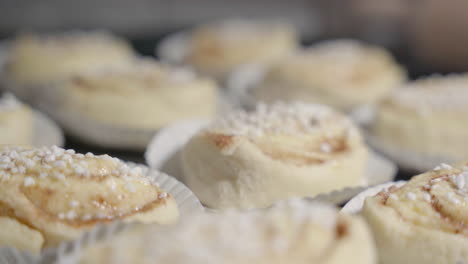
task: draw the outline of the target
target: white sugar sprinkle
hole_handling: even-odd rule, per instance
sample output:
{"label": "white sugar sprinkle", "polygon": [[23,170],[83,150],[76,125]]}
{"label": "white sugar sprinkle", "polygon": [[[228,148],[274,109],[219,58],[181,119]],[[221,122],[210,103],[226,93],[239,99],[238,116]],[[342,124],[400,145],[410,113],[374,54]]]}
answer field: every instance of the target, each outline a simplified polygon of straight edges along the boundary
{"label": "white sugar sprinkle", "polygon": [[67,211],[66,217],[67,219],[72,220],[76,218],[77,217],[76,213],[72,210],[71,209],[68,213]]}
{"label": "white sugar sprinkle", "polygon": [[75,154],[75,150],[71,149],[67,149],[69,150],[66,150],[66,154],[67,153],[71,155]]}
{"label": "white sugar sprinkle", "polygon": [[35,162],[33,160],[29,159],[28,158],[25,162],[25,164],[27,168],[31,168],[35,166]]}
{"label": "white sugar sprinkle", "polygon": [[163,199],[167,197],[169,195],[165,192],[161,192],[163,193],[160,193],[158,197],[159,199]]}
{"label": "white sugar sprinkle", "polygon": [[320,150],[325,153],[330,153],[332,149],[330,144],[326,143],[322,143],[320,146]]}
{"label": "white sugar sprinkle", "polygon": [[430,182],[432,183],[436,183],[442,181],[443,179],[439,177],[440,178],[431,179]]}
{"label": "white sugar sprinkle", "polygon": [[430,202],[432,199],[430,194],[428,193],[423,193],[423,199],[428,202]]}
{"label": "white sugar sprinkle", "polygon": [[79,206],[80,203],[78,201],[74,200],[73,200],[72,201],[71,200],[69,204],[71,207],[75,207]]}
{"label": "white sugar sprinkle", "polygon": [[82,167],[80,166],[76,166],[75,169],[75,174],[80,175],[80,176],[85,174],[86,170]]}
{"label": "white sugar sprinkle", "polygon": [[87,221],[91,219],[93,217],[89,214],[85,214],[85,215],[81,217],[82,220]]}
{"label": "white sugar sprinkle", "polygon": [[114,182],[113,180],[109,182],[109,186],[111,191],[115,191],[117,187],[116,182],[115,184],[115,180]]}
{"label": "white sugar sprinkle", "polygon": [[267,134],[299,135],[309,133],[312,131],[319,131],[326,122],[332,120],[343,125],[345,129],[352,127],[352,123],[347,119],[326,106],[312,104],[298,103],[286,103],[278,102],[270,105],[259,103],[254,111],[248,112],[241,110],[235,111],[214,122],[211,126],[207,128],[207,131],[218,133],[227,133],[231,135],[244,136],[254,138]]}
{"label": "white sugar sprinkle", "polygon": [[398,196],[394,194],[390,194],[389,197],[390,199],[395,200],[399,200]]}
{"label": "white sugar sprinkle", "polygon": [[61,160],[56,161],[54,162],[54,166],[61,168],[65,168],[66,166],[66,162]]}
{"label": "white sugar sprinkle", "polygon": [[35,180],[31,177],[26,177],[24,181],[24,186],[26,187],[31,186],[35,184]]}
{"label": "white sugar sprinkle", "polygon": [[416,194],[412,193],[413,192],[409,192],[407,193],[406,194],[406,198],[410,200],[416,200],[417,197]]}
{"label": "white sugar sprinkle", "polygon": [[460,204],[460,200],[456,198],[456,197],[455,193],[451,192],[450,192],[446,194],[448,200],[452,203],[456,205]]}
{"label": "white sugar sprinkle", "polygon": [[55,173],[53,176],[58,179],[63,180],[65,179],[65,175],[62,173]]}
{"label": "white sugar sprinkle", "polygon": [[442,169],[447,170],[453,169],[453,167],[445,163],[442,163],[440,166]]}
{"label": "white sugar sprinkle", "polygon": [[135,192],[136,190],[134,185],[130,182],[126,182],[125,184],[125,188],[130,192]]}
{"label": "white sugar sprinkle", "polygon": [[18,166],[18,172],[22,174],[26,173],[26,168],[23,166]]}
{"label": "white sugar sprinkle", "polygon": [[460,175],[457,175],[455,179],[455,183],[458,189],[463,189],[465,187],[465,183],[466,179],[464,175],[462,174],[458,174]]}
{"label": "white sugar sprinkle", "polygon": [[48,163],[49,162],[55,161],[56,158],[55,155],[49,155],[45,157],[45,159]]}

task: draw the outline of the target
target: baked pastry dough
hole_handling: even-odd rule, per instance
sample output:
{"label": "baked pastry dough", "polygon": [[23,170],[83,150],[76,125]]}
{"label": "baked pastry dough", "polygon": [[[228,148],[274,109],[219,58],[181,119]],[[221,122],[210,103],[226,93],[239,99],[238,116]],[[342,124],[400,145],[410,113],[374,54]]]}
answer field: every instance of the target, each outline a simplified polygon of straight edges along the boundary
{"label": "baked pastry dough", "polygon": [[198,27],[192,33],[189,43],[189,52],[187,58],[187,62],[201,72],[220,79],[224,77],[241,66],[252,64],[268,65],[289,54],[298,47],[298,37],[294,29],[291,25],[282,23],[266,22],[243,20],[229,20],[221,22],[209,24]]}
{"label": "baked pastry dough", "polygon": [[372,126],[372,133],[383,143],[392,145],[413,152],[455,160],[468,159],[468,150],[463,142],[468,138],[468,87],[468,75],[451,75],[449,76],[435,76],[422,79],[412,82],[402,89],[397,90],[379,104],[375,120]]}
{"label": "baked pastry dough", "polygon": [[9,94],[0,97],[0,144],[12,144],[29,145],[32,143],[34,130],[33,123],[33,113],[31,109],[21,103],[13,96]]}
{"label": "baked pastry dough", "polygon": [[[0,244],[38,253],[42,248],[56,246],[62,241],[75,238],[97,224],[117,220],[165,224],[174,222],[178,217],[178,209],[173,197],[162,190],[148,178],[144,176],[140,167],[130,167],[119,160],[106,155],[101,156],[77,154],[72,150],[65,150],[57,147],[45,148],[3,147],[0,151],[0,222],[2,226],[0,233]],[[6,230],[3,226],[10,227]]]}
{"label": "baked pastry dough", "polygon": [[344,110],[350,110],[355,107],[364,104],[373,104],[399,85],[406,79],[406,73],[395,61],[387,51],[381,48],[365,44],[352,40],[334,40],[321,43],[308,48],[284,59],[270,68],[265,75],[264,79],[255,86],[252,92],[256,99],[269,102],[279,100],[298,100],[326,104]]}
{"label": "baked pastry dough", "polygon": [[158,263],[187,264],[224,263],[228,264],[241,263],[276,264],[276,263],[301,264],[311,263],[318,264],[375,264],[374,245],[367,227],[361,217],[338,214],[336,209],[330,206],[297,200],[284,202],[266,210],[249,211],[240,213],[232,211],[219,214],[198,214],[184,220],[177,226],[162,228],[154,225],[141,227],[124,233],[108,242],[92,248],[82,259],[81,264],[104,263]]}
{"label": "baked pastry dough", "polygon": [[361,138],[359,131],[347,117],[325,106],[300,103],[277,103],[272,105],[259,104],[254,112],[237,111],[227,115],[195,135],[185,146],[182,151],[182,166],[186,183],[203,203],[209,207],[222,209],[230,207],[249,208],[268,206],[277,201],[290,197],[312,196],[321,193],[363,183],[365,170],[368,159],[368,151]]}
{"label": "baked pastry dough", "polygon": [[193,118],[210,118],[215,115],[218,105],[217,86],[212,80],[195,76],[192,72],[181,69],[173,69],[162,65],[151,59],[137,60],[130,65],[76,76],[58,84],[55,92],[58,99],[59,108],[101,123],[128,128],[143,129],[157,129],[175,121]]}
{"label": "baked pastry dough", "polygon": [[117,65],[122,65],[132,61],[135,55],[129,44],[123,40],[109,34],[101,32],[69,32],[69,33],[50,35],[41,35],[27,34],[21,35],[14,41],[8,58],[7,71],[8,76],[16,83],[22,85],[30,85],[47,83],[53,81],[66,78],[77,73],[99,69]]}
{"label": "baked pastry dough", "polygon": [[367,198],[362,212],[373,230],[379,252],[380,264],[409,264],[430,263],[434,264],[463,263],[468,262],[468,162],[455,167],[445,164],[437,167],[432,171],[416,176],[400,188],[391,188],[380,193],[373,197]]}

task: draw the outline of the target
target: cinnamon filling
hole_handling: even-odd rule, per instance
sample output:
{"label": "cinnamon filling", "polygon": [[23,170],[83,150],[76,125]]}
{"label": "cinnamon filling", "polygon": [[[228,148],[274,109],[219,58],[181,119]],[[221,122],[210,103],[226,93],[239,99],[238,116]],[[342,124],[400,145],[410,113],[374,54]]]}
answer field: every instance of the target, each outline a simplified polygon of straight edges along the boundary
{"label": "cinnamon filling", "polygon": [[[441,175],[441,176],[434,178],[429,181],[428,186],[422,186],[421,189],[425,192],[429,194],[431,198],[429,202],[433,210],[440,216],[442,220],[448,223],[454,227],[454,233],[459,234],[466,235],[466,230],[468,227],[462,222],[458,221],[449,215],[445,214],[443,210],[443,205],[439,201],[436,196],[430,193],[432,188],[434,184],[433,180],[442,179],[439,181],[448,181],[449,175]],[[398,188],[392,185],[388,190],[384,190],[378,193],[375,197],[380,197],[382,205],[387,206],[387,202],[389,198],[392,193],[398,190],[403,187]],[[395,210],[401,218],[407,221],[403,215],[399,212]]]}

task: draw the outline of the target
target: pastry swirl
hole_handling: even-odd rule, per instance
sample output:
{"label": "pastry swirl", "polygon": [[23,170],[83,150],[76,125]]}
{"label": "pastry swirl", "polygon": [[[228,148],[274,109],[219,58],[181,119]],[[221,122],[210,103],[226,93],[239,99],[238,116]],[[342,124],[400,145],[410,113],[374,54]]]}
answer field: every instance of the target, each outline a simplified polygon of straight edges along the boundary
{"label": "pastry swirl", "polygon": [[416,176],[400,188],[390,188],[366,200],[363,212],[374,232],[382,264],[403,263],[456,263],[468,261],[468,162],[455,167],[445,164],[437,167],[432,171]]}
{"label": "pastry swirl", "polygon": [[373,134],[383,142],[414,152],[434,156],[439,156],[456,161],[468,159],[468,151],[464,144],[459,144],[468,137],[468,129],[466,125],[468,121],[468,75],[449,75],[447,76],[432,76],[412,82],[402,89],[398,89],[378,105],[375,121],[371,127]]}
{"label": "pastry swirl", "polygon": [[309,196],[362,183],[367,160],[367,148],[363,143],[359,131],[348,118],[325,106],[300,103],[285,104],[278,103],[271,105],[259,104],[254,112],[237,111],[225,116],[194,136],[182,150],[182,164],[186,183],[205,204],[214,208],[236,207],[245,208],[268,206],[278,200],[295,196]]}
{"label": "pastry swirl", "polygon": [[298,46],[298,38],[294,29],[288,24],[265,22],[242,20],[229,20],[218,23],[214,23],[201,26],[192,33],[190,44],[190,50],[187,61],[199,71],[219,79],[224,77],[241,66],[252,64],[268,65],[289,54]]}
{"label": "pastry swirl", "polygon": [[151,59],[141,59],[124,66],[77,75],[65,81],[57,83],[55,91],[58,95],[58,106],[69,112],[103,123],[127,128],[144,129],[157,129],[178,120],[194,118],[210,118],[216,113],[218,100],[216,84],[212,80],[195,76],[192,72],[182,69],[164,66]]}
{"label": "pastry swirl", "polygon": [[8,76],[17,83],[21,85],[31,85],[47,83],[66,78],[80,72],[85,72],[117,65],[123,65],[129,63],[134,59],[135,55],[129,44],[123,40],[104,32],[70,32],[61,34],[49,35],[24,34],[17,37],[13,44],[8,60],[7,69]]}
{"label": "pastry swirl", "polygon": [[406,79],[406,73],[395,61],[387,51],[379,47],[368,45],[352,40],[335,40],[317,44],[283,59],[269,69],[264,78],[252,91],[256,99],[269,102],[277,100],[299,100],[330,105],[343,110],[348,110],[363,104],[373,104],[399,85]]}
{"label": "pastry swirl", "polygon": [[283,202],[268,209],[244,212],[229,211],[218,214],[212,214],[194,215],[177,225],[169,228],[163,228],[155,226],[146,226],[126,233],[90,250],[84,257],[81,263],[112,263],[112,259],[117,259],[123,263],[168,263],[179,264],[224,263],[228,264],[241,263],[278,263],[303,264],[307,263],[326,264],[352,263],[367,264],[375,263],[374,246],[369,232],[363,220],[359,217],[339,214],[335,208],[323,204],[309,203],[299,200]]}
{"label": "pastry swirl", "polygon": [[[45,148],[6,147],[0,150],[0,221],[8,223],[17,228],[0,230],[0,244],[14,246],[24,250],[36,252],[45,247],[55,246],[62,241],[72,239],[99,223],[104,223],[115,220],[167,223],[173,222],[178,217],[178,211],[174,199],[149,179],[145,177],[140,167],[130,167],[116,158],[112,158],[108,155],[98,156],[89,153],[85,155],[76,153],[72,150],[65,150],[57,147]],[[17,244],[7,239],[20,235],[24,232],[41,238],[33,241],[21,241]]]}
{"label": "pastry swirl", "polygon": [[33,138],[33,113],[31,109],[17,100],[12,94],[4,94],[0,99],[0,144],[20,144],[31,145]]}

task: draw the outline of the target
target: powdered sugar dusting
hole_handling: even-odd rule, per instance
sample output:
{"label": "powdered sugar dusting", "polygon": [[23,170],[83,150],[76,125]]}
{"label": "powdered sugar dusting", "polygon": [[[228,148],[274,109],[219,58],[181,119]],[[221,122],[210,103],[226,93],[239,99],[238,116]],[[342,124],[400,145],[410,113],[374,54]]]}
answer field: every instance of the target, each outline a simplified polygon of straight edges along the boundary
{"label": "powdered sugar dusting", "polygon": [[[169,67],[168,65],[162,64],[153,59],[146,58],[133,61],[132,63],[99,69],[83,74],[78,74],[71,80],[77,87],[81,87],[89,89],[88,87],[113,90],[117,88],[115,85],[110,85],[104,81],[111,80],[114,84],[120,80],[130,81],[139,87],[144,87],[148,89],[157,89],[165,85],[174,84],[182,84],[197,81],[199,78],[192,70],[186,67]],[[98,82],[102,81],[103,85]]]}
{"label": "powdered sugar dusting", "polygon": [[281,254],[295,246],[303,233],[310,226],[318,225],[331,232],[335,233],[338,212],[335,208],[325,204],[313,203],[298,199],[293,199],[278,204],[266,210],[255,210],[246,212],[228,211],[218,214],[208,214],[194,215],[189,219],[184,219],[177,227],[161,229],[155,229],[156,233],[145,230],[143,236],[145,251],[150,259],[156,262],[163,260],[174,260],[178,263],[221,263],[227,258],[232,257],[236,258],[243,257],[248,258],[260,256],[269,252]]}
{"label": "powdered sugar dusting", "polygon": [[[36,188],[51,183],[59,183],[53,188],[67,188],[74,183],[73,178],[78,178],[85,179],[85,181],[98,178],[111,181],[111,186],[108,187],[109,192],[116,191],[115,179],[120,179],[124,188],[120,192],[126,196],[136,192],[136,184],[153,185],[156,189],[158,184],[154,184],[154,179],[145,176],[149,173],[138,166],[131,166],[119,160],[106,155],[95,155],[91,153],[84,155],[77,153],[72,150],[66,150],[56,146],[39,148],[13,147],[8,146],[1,149],[0,154],[0,184],[6,184],[6,186],[14,186],[19,183],[26,188]],[[69,196],[68,193],[64,199],[67,199],[64,206],[67,210],[60,209],[57,218],[70,220],[79,217],[77,209],[82,205],[73,195]],[[170,195],[163,193],[156,198],[158,199],[166,199]],[[106,213],[103,218],[110,219],[115,216]],[[89,206],[88,202],[93,203],[85,199],[83,202],[87,202],[83,206]],[[102,197],[108,197],[105,190]],[[89,219],[94,219],[98,215],[94,215]],[[116,212],[119,208],[113,208]],[[91,200],[95,198],[87,197]],[[107,183],[103,185],[107,187]],[[105,205],[102,209],[106,209]]]}
{"label": "powdered sugar dusting", "polygon": [[457,174],[451,175],[449,178],[456,188],[456,192],[461,195],[467,197],[468,197],[468,170],[464,169],[463,171]]}
{"label": "powdered sugar dusting", "polygon": [[459,75],[441,76],[437,75],[412,82],[404,89],[399,89],[392,95],[391,100],[396,103],[421,110],[421,113],[429,113],[436,109],[459,109],[468,110],[468,75]]}
{"label": "powdered sugar dusting", "polygon": [[288,103],[279,102],[269,105],[262,103],[257,104],[256,109],[251,112],[240,110],[231,113],[217,121],[207,129],[211,132],[218,132],[226,134],[246,136],[252,138],[259,137],[265,134],[275,135],[299,135],[309,133],[313,131],[319,130],[324,126],[326,122],[334,122],[347,129],[355,129],[351,121],[347,118],[334,111],[330,108],[322,105],[301,103],[302,102]]}
{"label": "powdered sugar dusting", "polygon": [[6,147],[0,151],[0,169],[5,175],[12,174],[25,174],[42,178],[48,177],[50,175],[58,179],[65,180],[68,176],[81,177],[99,177],[106,176],[106,170],[95,171],[89,170],[90,163],[94,160],[108,161],[113,165],[117,166],[119,170],[115,172],[114,176],[125,178],[132,176],[141,176],[141,170],[138,174],[136,169],[131,170],[127,165],[119,160],[109,159],[109,155],[96,156],[92,153],[88,153],[84,156],[80,154],[69,154],[74,152],[55,146],[50,147],[36,148],[33,149],[20,147]]}

